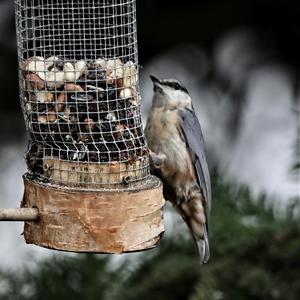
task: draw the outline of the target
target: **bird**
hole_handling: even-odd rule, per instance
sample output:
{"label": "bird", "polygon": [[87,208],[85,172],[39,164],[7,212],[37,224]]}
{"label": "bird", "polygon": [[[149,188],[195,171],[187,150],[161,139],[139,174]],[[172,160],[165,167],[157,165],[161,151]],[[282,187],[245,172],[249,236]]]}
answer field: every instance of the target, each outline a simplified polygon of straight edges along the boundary
{"label": "bird", "polygon": [[175,79],[159,79],[151,75],[151,79],[154,87],[154,94],[151,108],[148,117],[145,129],[145,134],[149,150],[151,173],[159,177],[163,183],[163,190],[164,198],[171,202],[188,226],[196,242],[201,264],[208,262],[210,255],[208,226],[212,197],[210,177],[208,166],[205,153],[205,146],[202,132],[200,124],[194,110],[191,97],[187,89],[182,83]]}

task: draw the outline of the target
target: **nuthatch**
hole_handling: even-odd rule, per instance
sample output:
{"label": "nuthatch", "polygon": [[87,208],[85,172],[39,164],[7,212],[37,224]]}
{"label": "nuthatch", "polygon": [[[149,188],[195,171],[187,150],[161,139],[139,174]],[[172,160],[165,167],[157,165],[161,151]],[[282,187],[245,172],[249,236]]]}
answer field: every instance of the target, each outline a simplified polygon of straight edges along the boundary
{"label": "nuthatch", "polygon": [[209,172],[205,155],[203,136],[199,122],[194,111],[191,98],[187,90],[179,81],[172,79],[160,80],[151,75],[154,86],[154,94],[152,106],[148,119],[145,131],[146,136],[150,150],[151,168],[153,173],[162,179],[164,187],[164,196],[167,200],[171,201],[190,229],[197,243],[201,264],[208,261],[210,254],[208,238],[208,218],[210,213],[211,203],[211,189]]}

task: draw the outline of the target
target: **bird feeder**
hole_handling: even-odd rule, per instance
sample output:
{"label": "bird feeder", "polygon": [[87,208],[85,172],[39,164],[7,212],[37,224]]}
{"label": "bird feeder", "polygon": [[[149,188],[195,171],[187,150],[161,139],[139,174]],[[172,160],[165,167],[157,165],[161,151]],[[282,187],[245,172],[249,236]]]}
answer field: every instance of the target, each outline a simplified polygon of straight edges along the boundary
{"label": "bird feeder", "polygon": [[[135,0],[15,0],[19,69],[20,99],[30,143],[26,155],[28,171],[24,176],[25,194],[22,202],[25,224],[24,234],[26,242],[53,249],[79,252],[118,253],[144,250],[157,246],[164,229],[162,218],[162,210],[164,203],[161,184],[158,179],[150,175],[148,150],[143,133],[140,110],[139,75],[136,29],[136,11]],[[18,217],[10,211],[2,212],[2,219],[22,219],[22,214]]]}

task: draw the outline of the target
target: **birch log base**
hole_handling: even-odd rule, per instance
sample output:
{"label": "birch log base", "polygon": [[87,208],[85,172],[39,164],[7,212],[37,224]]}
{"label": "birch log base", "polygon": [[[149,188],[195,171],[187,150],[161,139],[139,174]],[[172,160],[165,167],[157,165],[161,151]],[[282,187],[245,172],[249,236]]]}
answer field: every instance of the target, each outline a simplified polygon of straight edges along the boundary
{"label": "birch log base", "polygon": [[57,186],[35,182],[24,175],[25,192],[21,207],[37,208],[39,212],[39,219],[35,222],[25,222],[24,235],[27,243],[58,250],[76,252],[109,253],[120,253],[146,250],[157,246],[164,231],[163,216],[164,200],[162,194],[162,186],[159,180],[152,176],[140,183],[133,184],[122,191],[95,191]]}

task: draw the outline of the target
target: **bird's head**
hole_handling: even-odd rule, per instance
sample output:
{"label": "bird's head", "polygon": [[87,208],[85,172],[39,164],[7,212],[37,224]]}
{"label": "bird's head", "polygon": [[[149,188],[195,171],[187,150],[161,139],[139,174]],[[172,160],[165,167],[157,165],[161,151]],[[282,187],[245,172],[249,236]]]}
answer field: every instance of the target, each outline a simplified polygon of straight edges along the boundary
{"label": "bird's head", "polygon": [[185,86],[176,79],[159,79],[151,75],[150,77],[153,83],[154,87],[154,96],[153,101],[154,105],[160,106],[169,105],[174,106],[191,107],[191,98]]}

